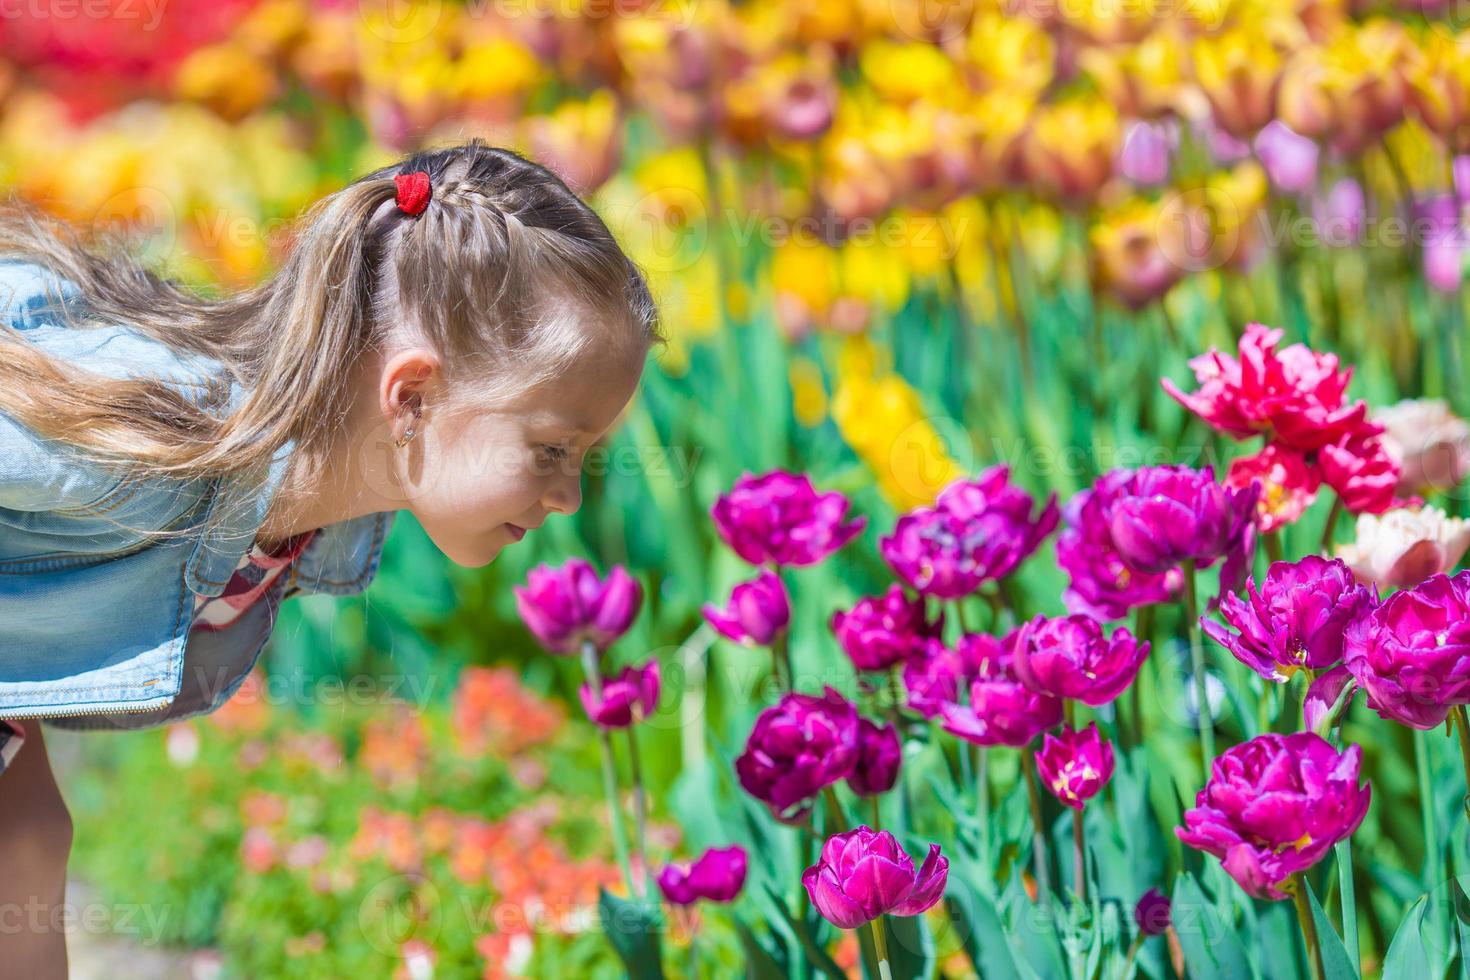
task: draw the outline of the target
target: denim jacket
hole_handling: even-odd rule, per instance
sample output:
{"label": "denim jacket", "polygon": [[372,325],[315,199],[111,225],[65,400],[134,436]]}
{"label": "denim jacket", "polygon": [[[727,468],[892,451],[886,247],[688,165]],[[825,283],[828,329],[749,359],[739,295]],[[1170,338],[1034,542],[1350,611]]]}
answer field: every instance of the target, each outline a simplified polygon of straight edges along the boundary
{"label": "denim jacket", "polygon": [[[138,728],[215,710],[239,687],[271,635],[280,601],[298,593],[357,594],[375,577],[394,511],[370,514],[324,526],[285,575],[248,611],[223,631],[190,633],[196,597],[220,595],[255,538],[296,446],[283,444],[267,466],[215,478],[153,480],[124,488],[121,472],[84,459],[76,448],[45,439],[0,412],[0,717],[45,717],[49,723],[72,728]],[[84,301],[75,284],[30,261],[0,258],[0,316],[36,345],[77,366],[111,377],[156,376],[188,397],[209,377],[224,373],[218,361],[179,352],[125,324],[70,329],[58,316],[63,305],[77,310]],[[190,528],[182,537],[149,540],[129,528]],[[229,521],[206,533],[204,517],[225,503]],[[230,409],[240,404],[246,392],[231,380]]]}

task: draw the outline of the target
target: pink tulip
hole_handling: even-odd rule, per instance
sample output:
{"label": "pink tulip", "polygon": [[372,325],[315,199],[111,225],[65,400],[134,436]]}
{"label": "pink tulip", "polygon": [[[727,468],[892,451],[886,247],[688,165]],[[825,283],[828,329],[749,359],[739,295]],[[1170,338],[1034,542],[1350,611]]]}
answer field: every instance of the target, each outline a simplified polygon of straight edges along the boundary
{"label": "pink tulip", "polygon": [[526,586],[513,588],[520,617],[545,649],[556,654],[577,654],[583,643],[590,643],[602,652],[625,633],[638,613],[642,598],[641,586],[621,566],[614,566],[604,580],[587,561],[573,558],[557,569],[543,564],[530,571]]}
{"label": "pink tulip", "polygon": [[891,833],[863,825],[827,839],[818,862],[804,871],[802,882],[815,908],[838,928],[855,929],[883,915],[917,916],[940,901],[947,881],[948,859],[942,856],[938,844],[930,844],[928,854],[918,871]]}
{"label": "pink tulip", "polygon": [[656,708],[660,687],[659,666],[657,660],[650,660],[640,667],[627,667],[616,678],[604,679],[601,692],[595,692],[590,684],[585,683],[579,687],[580,699],[590,719],[604,728],[625,728],[648,716]]}
{"label": "pink tulip", "polygon": [[1044,734],[1041,749],[1036,753],[1035,760],[1042,784],[1066,806],[1079,810],[1106,785],[1114,772],[1114,755],[1111,743],[1100,735],[1094,722],[1080,732],[1064,726],[1059,736]]}
{"label": "pink tulip", "polygon": [[754,581],[742,583],[734,587],[726,606],[722,609],[712,604],[706,604],[702,610],[705,620],[715,629],[727,638],[746,645],[768,646],[778,634],[787,628],[790,618],[790,604],[781,578],[768,570],[763,570]]}

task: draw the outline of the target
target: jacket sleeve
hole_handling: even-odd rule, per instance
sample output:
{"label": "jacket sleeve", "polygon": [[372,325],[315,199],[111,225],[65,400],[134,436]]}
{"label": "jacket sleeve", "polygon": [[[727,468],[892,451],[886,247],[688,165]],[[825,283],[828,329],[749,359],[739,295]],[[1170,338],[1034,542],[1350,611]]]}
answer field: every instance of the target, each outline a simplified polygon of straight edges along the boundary
{"label": "jacket sleeve", "polygon": [[80,299],[80,291],[76,284],[32,261],[15,257],[0,258],[0,316],[15,329],[28,330],[45,326],[60,326],[63,322],[61,316],[62,308]]}
{"label": "jacket sleeve", "polygon": [[[121,473],[90,460],[78,449],[45,439],[7,415],[0,413],[0,507],[23,511],[46,511],[86,508],[106,496],[121,483]],[[0,258],[0,318],[17,330],[25,331],[62,325],[61,306],[73,302],[80,294],[75,284],[32,262],[14,257]]]}

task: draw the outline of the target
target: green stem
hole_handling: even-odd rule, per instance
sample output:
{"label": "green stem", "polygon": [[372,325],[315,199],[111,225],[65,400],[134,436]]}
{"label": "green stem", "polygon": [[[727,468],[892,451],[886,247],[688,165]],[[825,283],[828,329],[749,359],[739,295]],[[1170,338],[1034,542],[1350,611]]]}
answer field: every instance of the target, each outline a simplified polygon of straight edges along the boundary
{"label": "green stem", "polygon": [[1038,898],[1050,892],[1049,872],[1047,867],[1045,837],[1042,820],[1042,804],[1034,752],[1028,745],[1023,751],[1022,766],[1028,789],[1028,799],[1033,825],[1033,852],[1035,875],[1038,888]]}
{"label": "green stem", "polygon": [[1140,929],[1130,945],[1120,977],[1126,980],[1132,976],[1134,964],[1147,934]]}
{"label": "green stem", "polygon": [[1324,980],[1325,973],[1315,921],[1307,895],[1307,886],[1300,871],[1294,877],[1294,902],[1306,949],[1309,966],[1313,980]]}
{"label": "green stem", "polygon": [[[1142,666],[1140,672],[1128,689],[1129,726],[1130,738],[1128,747],[1142,745],[1145,737],[1145,729],[1142,709],[1141,684]],[[1135,638],[1140,643],[1149,642],[1152,635],[1153,613],[1153,605],[1142,605],[1135,612]],[[1119,727],[1121,735],[1123,727],[1120,721]]]}
{"label": "green stem", "polygon": [[772,640],[773,669],[786,692],[794,691],[796,686],[789,646],[789,632],[781,629]]}
{"label": "green stem", "polygon": [[1277,529],[1263,535],[1263,543],[1269,562],[1274,563],[1283,561],[1283,547],[1281,539],[1281,531]]}
{"label": "green stem", "polygon": [[1348,952],[1356,974],[1361,976],[1361,954],[1358,935],[1353,862],[1351,851],[1351,837],[1342,840],[1335,845],[1341,902],[1344,944]]}
{"label": "green stem", "polygon": [[[634,878],[629,857],[629,850],[618,793],[618,781],[612,744],[609,730],[599,725],[597,729],[601,751],[604,788],[608,806],[615,853],[630,897],[638,897],[641,893],[634,886]],[[602,682],[598,661],[598,652],[594,644],[585,641],[582,646],[582,663],[587,683],[595,691],[601,692]]]}
{"label": "green stem", "polygon": [[647,799],[642,777],[636,733],[636,719],[634,724],[628,726],[626,730],[627,734],[633,795],[634,813],[636,834],[634,845],[633,864],[636,878],[642,893],[647,894],[646,882],[647,870],[646,853]]}
{"label": "green stem", "polygon": [[1334,531],[1343,509],[1341,497],[1335,497],[1325,525],[1319,546],[1319,552],[1326,556],[1331,554]]}
{"label": "green stem", "polygon": [[1185,606],[1197,707],[1199,739],[1201,748],[1204,779],[1208,780],[1214,756],[1214,721],[1209,707],[1203,648],[1201,639],[1195,578],[1195,561],[1189,560],[1184,563],[1183,568],[1185,587]]}
{"label": "green stem", "polygon": [[1076,889],[1079,901],[1084,906],[1087,902],[1085,842],[1084,836],[1083,813],[1082,809],[1075,809],[1073,814],[1074,870],[1076,882]]}
{"label": "green stem", "polygon": [[822,788],[822,795],[828,809],[828,833],[831,834],[831,828],[834,824],[839,827],[839,832],[851,829],[848,817],[837,796],[834,786],[828,785]]}
{"label": "green stem", "polygon": [[1457,733],[1466,780],[1467,794],[1462,800],[1468,821],[1470,819],[1470,720],[1467,720],[1467,713],[1464,705],[1457,705],[1452,708],[1453,723]]}
{"label": "green stem", "polygon": [[881,828],[881,815],[879,795],[875,794],[869,797],[872,823],[872,828],[876,830]]}
{"label": "green stem", "polygon": [[[1437,824],[1434,812],[1434,800],[1428,756],[1429,746],[1426,732],[1416,728],[1412,730],[1422,827],[1421,833],[1425,849],[1424,865],[1422,873],[1423,880],[1427,886],[1438,880],[1442,850],[1437,837]],[[1442,903],[1431,903],[1431,916],[1430,931],[1440,949],[1448,947],[1447,924]]]}
{"label": "green stem", "polygon": [[892,980],[891,968],[889,963],[886,943],[885,930],[883,924],[883,916],[880,915],[870,921],[870,925],[874,939],[875,948],[881,980]]}
{"label": "green stem", "polygon": [[974,748],[975,758],[975,785],[977,797],[977,810],[980,821],[982,844],[982,853],[988,858],[990,851],[990,800],[988,780],[989,756],[987,747],[976,744]]}

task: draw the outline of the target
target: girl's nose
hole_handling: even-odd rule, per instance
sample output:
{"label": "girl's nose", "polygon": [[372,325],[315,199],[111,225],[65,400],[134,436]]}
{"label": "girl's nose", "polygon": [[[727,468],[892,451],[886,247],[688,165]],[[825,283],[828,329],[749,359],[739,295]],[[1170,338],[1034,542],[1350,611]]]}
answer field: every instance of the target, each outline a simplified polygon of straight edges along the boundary
{"label": "girl's nose", "polygon": [[558,474],[551,487],[542,499],[542,505],[547,511],[571,515],[576,512],[580,507],[582,497],[581,492],[581,475],[579,471],[565,474]]}

